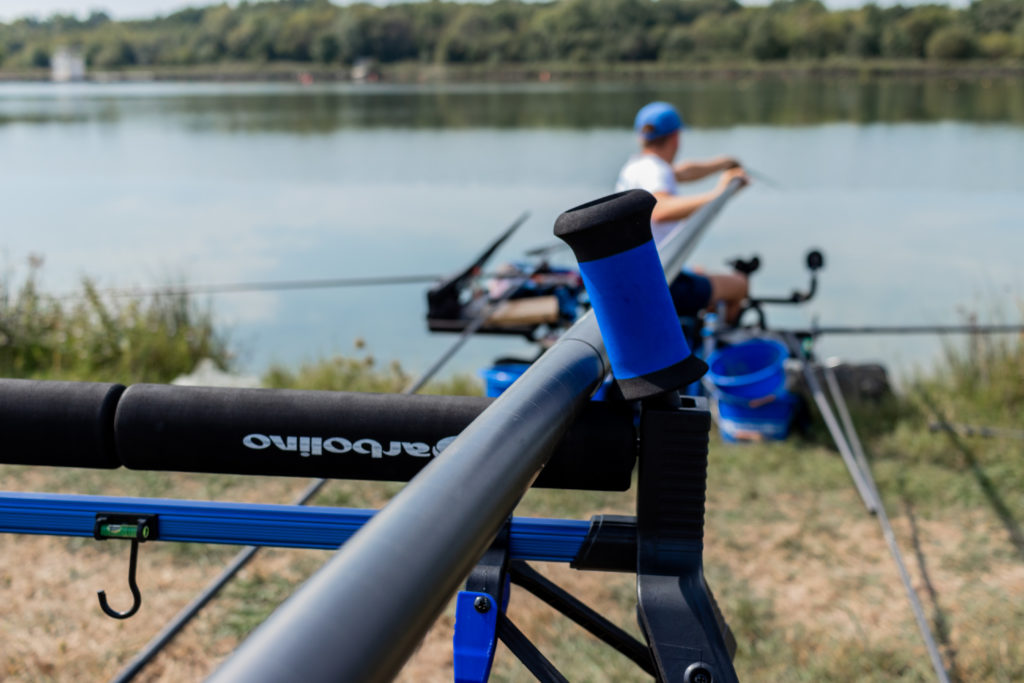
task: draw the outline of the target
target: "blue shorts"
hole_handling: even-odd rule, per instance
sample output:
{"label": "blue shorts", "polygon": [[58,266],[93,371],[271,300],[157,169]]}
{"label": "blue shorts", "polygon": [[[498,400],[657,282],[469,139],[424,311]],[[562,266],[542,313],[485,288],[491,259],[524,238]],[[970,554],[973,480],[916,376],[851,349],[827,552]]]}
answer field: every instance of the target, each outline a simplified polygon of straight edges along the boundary
{"label": "blue shorts", "polygon": [[711,282],[708,278],[683,269],[670,285],[670,291],[677,314],[681,317],[692,317],[709,305],[712,292]]}

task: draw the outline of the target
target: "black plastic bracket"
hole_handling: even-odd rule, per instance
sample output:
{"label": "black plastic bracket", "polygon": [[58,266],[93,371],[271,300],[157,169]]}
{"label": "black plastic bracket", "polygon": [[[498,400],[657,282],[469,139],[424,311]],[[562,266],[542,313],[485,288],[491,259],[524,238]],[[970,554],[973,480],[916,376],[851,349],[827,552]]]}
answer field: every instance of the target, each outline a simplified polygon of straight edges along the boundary
{"label": "black plastic bracket", "polygon": [[498,604],[491,606],[498,609],[499,613],[503,613],[507,605],[509,580],[508,571],[508,541],[510,533],[509,523],[506,523],[492,545],[480,560],[467,579],[464,590],[488,595]]}
{"label": "black plastic bracket", "polygon": [[509,599],[511,575],[508,553],[509,525],[506,524],[494,542],[468,577],[465,588],[456,598],[456,618],[454,642],[454,670],[456,683],[482,683],[488,680],[496,643],[499,638],[541,683],[568,683],[557,669],[515,626],[505,614]]}
{"label": "black plastic bracket", "polygon": [[657,672],[657,680],[667,683],[734,683],[738,681],[732,662],[735,643],[704,579],[702,561],[704,513],[710,416],[705,398],[680,397],[678,406],[662,399],[645,403],[640,422],[640,462],[637,505],[638,561],[637,573],[638,615],[641,629],[649,643]]}
{"label": "black plastic bracket", "polygon": [[630,659],[646,672],[654,676],[654,670],[649,649],[634,637],[605,618],[522,561],[513,561],[509,569],[512,582],[527,590],[588,631]]}

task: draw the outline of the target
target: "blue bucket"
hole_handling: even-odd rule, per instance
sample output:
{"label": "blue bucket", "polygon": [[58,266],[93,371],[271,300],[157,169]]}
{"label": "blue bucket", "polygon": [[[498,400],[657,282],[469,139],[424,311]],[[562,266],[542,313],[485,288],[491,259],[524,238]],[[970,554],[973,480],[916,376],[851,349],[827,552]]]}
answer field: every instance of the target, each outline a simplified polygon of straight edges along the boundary
{"label": "blue bucket", "polygon": [[789,353],[783,344],[770,340],[755,339],[718,350],[709,357],[707,378],[714,386],[718,406],[720,431],[726,441],[779,440],[787,437],[797,403],[797,398],[785,390],[785,374],[784,363]]}
{"label": "blue bucket", "polygon": [[789,356],[785,345],[772,340],[752,339],[742,343],[726,347],[712,353],[707,362],[709,366],[707,377],[719,390],[733,397],[749,399],[758,399],[774,394],[784,387],[785,383],[784,361]]}
{"label": "blue bucket", "polygon": [[502,363],[483,369],[480,373],[485,383],[485,396],[490,397],[497,397],[525,372],[531,365],[524,363]]}
{"label": "blue bucket", "polygon": [[755,401],[753,406],[745,402],[735,402],[720,393],[718,397],[719,428],[723,438],[726,442],[748,441],[781,440],[787,438],[797,404],[797,397],[784,390],[764,399],[765,403]]}
{"label": "blue bucket", "polygon": [[[500,363],[479,371],[485,382],[485,396],[490,397],[498,397],[531,366],[526,363]],[[604,400],[607,391],[613,379],[609,377],[598,388],[591,400]]]}

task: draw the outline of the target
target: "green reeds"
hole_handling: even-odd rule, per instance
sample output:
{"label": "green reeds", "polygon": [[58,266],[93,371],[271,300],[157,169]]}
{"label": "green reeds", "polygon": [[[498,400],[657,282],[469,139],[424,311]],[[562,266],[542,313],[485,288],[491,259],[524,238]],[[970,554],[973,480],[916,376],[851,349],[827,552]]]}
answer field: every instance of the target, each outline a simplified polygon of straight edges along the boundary
{"label": "green reeds", "polygon": [[105,300],[90,279],[83,279],[80,296],[60,298],[40,292],[37,286],[41,260],[34,257],[24,281],[13,285],[11,276],[0,279],[0,376],[10,378],[93,380],[124,382],[166,382],[178,375],[192,371],[199,359],[209,358],[227,370],[231,358],[225,338],[215,330],[211,310],[186,295],[172,294],[135,299]]}
{"label": "green reeds", "polygon": [[[415,375],[408,373],[398,361],[393,361],[385,367],[379,367],[372,355],[367,354],[355,357],[337,356],[321,360],[303,363],[296,370],[279,364],[272,365],[261,380],[265,387],[339,391],[356,391],[382,393],[402,393],[414,379]],[[446,379],[429,382],[420,393],[450,395],[482,395],[482,384],[471,375],[457,374]],[[357,340],[356,349],[362,348]]]}

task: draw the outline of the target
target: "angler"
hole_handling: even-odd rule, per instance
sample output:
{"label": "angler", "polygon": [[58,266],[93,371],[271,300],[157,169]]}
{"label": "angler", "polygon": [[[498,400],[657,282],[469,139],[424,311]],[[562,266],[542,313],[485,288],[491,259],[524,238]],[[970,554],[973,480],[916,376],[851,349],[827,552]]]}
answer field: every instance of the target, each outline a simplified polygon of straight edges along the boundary
{"label": "angler", "polygon": [[[621,170],[615,188],[617,192],[640,189],[651,193],[657,200],[651,215],[651,228],[654,241],[660,245],[687,217],[722,194],[733,180],[738,179],[743,187],[750,181],[739,161],[730,157],[719,157],[707,160],[674,162],[681,147],[681,133],[685,126],[676,108],[667,102],[653,102],[639,109],[634,122],[634,129],[641,142],[641,151],[630,157]],[[704,309],[713,310],[720,302],[724,304],[726,319],[732,323],[738,318],[742,304],[748,293],[747,274],[741,271],[733,273],[700,274],[684,268],[671,282],[670,289],[679,316],[692,316]],[[721,173],[716,187],[709,192],[693,195],[680,195],[676,183],[698,181],[715,173]]]}

